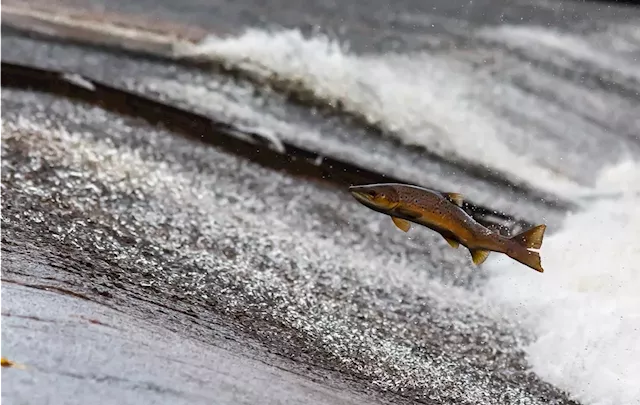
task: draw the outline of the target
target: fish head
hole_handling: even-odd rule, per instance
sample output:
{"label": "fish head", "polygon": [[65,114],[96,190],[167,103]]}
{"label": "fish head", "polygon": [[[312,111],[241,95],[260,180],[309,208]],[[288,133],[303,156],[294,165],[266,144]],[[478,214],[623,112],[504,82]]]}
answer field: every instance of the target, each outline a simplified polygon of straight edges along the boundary
{"label": "fish head", "polygon": [[377,211],[386,212],[392,210],[398,206],[400,202],[399,194],[394,186],[386,184],[374,184],[372,185],[351,186],[349,189],[350,193],[362,204]]}

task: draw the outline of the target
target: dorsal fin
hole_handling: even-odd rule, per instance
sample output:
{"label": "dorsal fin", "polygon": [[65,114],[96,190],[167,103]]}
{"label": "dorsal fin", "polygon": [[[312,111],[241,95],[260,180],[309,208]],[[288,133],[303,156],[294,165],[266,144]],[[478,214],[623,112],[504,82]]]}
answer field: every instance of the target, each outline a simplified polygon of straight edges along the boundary
{"label": "dorsal fin", "polygon": [[546,225],[538,225],[520,233],[510,238],[520,245],[528,249],[540,249],[543,240],[545,229],[546,231]]}
{"label": "dorsal fin", "polygon": [[406,220],[392,216],[391,218],[394,224],[401,230],[405,232],[407,232],[410,230],[411,226],[410,222]]}
{"label": "dorsal fin", "polygon": [[470,250],[470,251],[472,258],[474,264],[479,265],[483,263],[486,260],[490,253],[491,252],[487,250],[478,249],[474,250]]}
{"label": "dorsal fin", "polygon": [[463,195],[458,193],[454,193],[450,192],[452,193],[442,193],[442,195],[454,204],[460,207],[462,207],[464,199],[463,200]]}

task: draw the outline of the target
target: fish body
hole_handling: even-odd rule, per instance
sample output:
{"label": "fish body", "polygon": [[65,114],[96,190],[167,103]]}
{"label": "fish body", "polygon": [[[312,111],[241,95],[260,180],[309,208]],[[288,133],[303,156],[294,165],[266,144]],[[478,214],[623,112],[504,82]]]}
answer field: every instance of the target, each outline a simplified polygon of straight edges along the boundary
{"label": "fish body", "polygon": [[469,249],[474,263],[478,265],[485,261],[491,251],[503,253],[539,272],[543,272],[538,252],[529,249],[540,249],[546,225],[539,225],[509,238],[488,229],[476,221],[462,209],[463,197],[457,193],[444,193],[416,186],[396,183],[383,183],[350,187],[349,190],[356,200],[373,210],[390,216],[397,227],[406,232],[410,229],[412,223],[422,225],[440,233],[453,249],[461,245]]}

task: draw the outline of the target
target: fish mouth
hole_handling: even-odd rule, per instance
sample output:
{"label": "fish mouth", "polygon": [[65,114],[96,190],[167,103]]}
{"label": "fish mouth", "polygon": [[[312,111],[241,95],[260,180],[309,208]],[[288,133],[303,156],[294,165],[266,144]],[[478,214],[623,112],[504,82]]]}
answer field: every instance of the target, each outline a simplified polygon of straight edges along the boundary
{"label": "fish mouth", "polygon": [[358,202],[374,210],[385,213],[393,209],[398,206],[398,202],[388,200],[383,193],[376,189],[376,187],[368,186],[349,186],[349,191]]}
{"label": "fish mouth", "polygon": [[350,192],[356,200],[365,206],[376,211],[386,213],[396,207],[399,204],[392,204],[387,201],[377,201],[371,193],[366,189],[359,189],[349,189]]}
{"label": "fish mouth", "polygon": [[349,192],[353,195],[354,198],[360,202],[364,203],[371,204],[373,200],[372,196],[368,193],[361,189],[356,186],[349,188]]}

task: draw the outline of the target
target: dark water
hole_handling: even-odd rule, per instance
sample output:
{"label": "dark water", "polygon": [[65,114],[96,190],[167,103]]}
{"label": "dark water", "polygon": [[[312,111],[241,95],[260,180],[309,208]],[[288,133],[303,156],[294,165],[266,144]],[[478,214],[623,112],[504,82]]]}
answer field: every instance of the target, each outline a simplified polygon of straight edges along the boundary
{"label": "dark water", "polygon": [[[231,341],[227,350],[307,377],[332,393],[312,400],[322,403],[342,391],[374,401],[437,403],[571,403],[571,396],[530,371],[523,348],[536,337],[482,294],[488,275],[470,263],[468,252],[450,249],[443,239],[422,228],[403,235],[385,218],[365,210],[343,191],[273,172],[136,120],[46,94],[2,88],[3,257],[12,258],[13,268],[3,263],[3,277],[25,276],[25,260],[55,264],[61,281],[83,289],[97,301],[117,306],[131,317],[141,317],[205,347]],[[555,203],[580,202],[579,195],[590,192],[601,169],[626,157],[639,155],[640,43],[637,9],[586,2],[397,2],[390,4],[319,2],[197,2],[156,4],[140,1],[105,3],[106,10],[152,15],[234,36],[196,51],[235,74],[221,73],[99,50],[30,39],[5,30],[2,39],[3,60],[71,70],[245,127],[250,127],[324,153],[444,190],[461,191],[475,200],[533,222],[546,221],[553,235],[566,212]],[[295,30],[282,33],[259,31],[243,35],[243,28],[275,25]],[[273,392],[271,403],[286,403],[287,393]],[[322,32],[350,46],[334,47]],[[194,401],[206,401],[207,390],[198,389]],[[289,381],[287,375],[276,374],[274,381]],[[244,364],[231,366],[241,376]]]}

